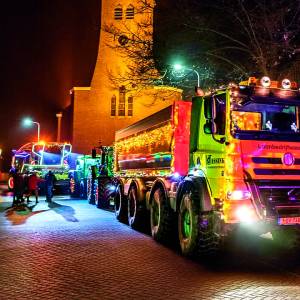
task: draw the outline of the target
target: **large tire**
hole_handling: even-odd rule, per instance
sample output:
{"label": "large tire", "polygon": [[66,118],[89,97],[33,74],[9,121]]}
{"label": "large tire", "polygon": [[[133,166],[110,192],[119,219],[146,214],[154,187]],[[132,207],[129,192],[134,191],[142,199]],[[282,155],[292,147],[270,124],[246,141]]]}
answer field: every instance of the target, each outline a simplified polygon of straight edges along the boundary
{"label": "large tire", "polygon": [[110,206],[110,201],[112,193],[111,189],[112,185],[112,182],[110,177],[99,177],[97,183],[98,181],[98,198],[97,207],[103,209],[108,209]]}
{"label": "large tire", "polygon": [[174,214],[166,197],[162,187],[157,187],[154,191],[151,197],[150,215],[150,219],[151,233],[153,238],[157,241],[165,244],[169,244],[173,242],[174,230]]}
{"label": "large tire", "polygon": [[201,205],[204,195],[200,188],[187,187],[181,198],[178,217],[178,234],[179,242],[182,254],[186,256],[210,257],[218,255],[221,248],[221,232],[222,228],[220,216],[214,211],[203,213],[201,211]]}
{"label": "large tire", "polygon": [[116,219],[120,221],[121,222],[126,223],[127,221],[127,201],[125,201],[125,198],[123,194],[122,189],[120,185],[119,184],[116,188],[115,194],[114,197],[114,208]]}
{"label": "large tire", "polygon": [[179,207],[178,218],[178,236],[181,253],[185,256],[193,256],[198,253],[198,238],[199,232],[198,228],[199,212],[199,207],[196,201],[193,201],[191,191],[188,190],[182,195]]}
{"label": "large tire", "polygon": [[137,229],[141,226],[141,222],[140,218],[141,216],[141,212],[139,208],[139,204],[138,193],[137,188],[135,184],[134,184],[129,188],[127,200],[128,206],[127,212],[128,214],[128,223],[132,228]]}
{"label": "large tire", "polygon": [[222,230],[223,226],[220,214],[214,211],[209,212],[201,214],[199,218],[199,230],[198,255],[201,259],[201,257],[215,257],[220,254],[223,249],[223,242],[224,242],[222,234]]}

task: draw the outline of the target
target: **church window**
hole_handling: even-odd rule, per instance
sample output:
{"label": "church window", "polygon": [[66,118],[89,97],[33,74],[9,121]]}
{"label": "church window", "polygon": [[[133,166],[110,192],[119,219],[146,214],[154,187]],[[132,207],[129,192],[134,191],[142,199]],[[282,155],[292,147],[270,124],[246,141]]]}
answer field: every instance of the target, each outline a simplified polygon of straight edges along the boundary
{"label": "church window", "polygon": [[126,91],[124,86],[121,86],[119,89],[119,99],[118,112],[118,116],[125,116],[125,99]]}
{"label": "church window", "polygon": [[131,5],[129,5],[126,10],[126,19],[134,19],[134,7]]}
{"label": "church window", "polygon": [[114,94],[111,99],[111,116],[116,116],[116,97]]}
{"label": "church window", "polygon": [[128,101],[128,114],[126,115],[130,116],[133,116],[133,98],[134,97],[130,96],[127,101]]}
{"label": "church window", "polygon": [[114,11],[114,19],[117,20],[122,20],[123,14],[123,10],[121,6],[120,5],[116,7]]}

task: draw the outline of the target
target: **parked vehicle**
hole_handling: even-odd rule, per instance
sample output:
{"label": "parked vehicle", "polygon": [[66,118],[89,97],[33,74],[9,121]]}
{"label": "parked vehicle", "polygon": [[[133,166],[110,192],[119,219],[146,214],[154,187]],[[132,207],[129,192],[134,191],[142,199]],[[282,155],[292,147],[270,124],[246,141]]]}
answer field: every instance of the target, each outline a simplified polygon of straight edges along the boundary
{"label": "parked vehicle", "polygon": [[259,234],[271,232],[275,240],[287,231],[295,233],[291,245],[299,247],[300,201],[300,94],[295,84],[286,79],[281,84],[265,77],[260,80],[252,77],[238,85],[232,84],[202,97],[194,97],[191,102],[177,101],[172,105],[116,133],[115,142],[115,173],[102,187],[100,179],[98,187],[105,191],[98,200],[106,203],[113,197],[117,219],[128,222],[131,227],[136,228],[146,223],[150,224],[152,236],[155,240],[165,243],[173,236],[177,236],[182,254],[189,256],[217,253],[227,239],[241,227],[248,228]]}

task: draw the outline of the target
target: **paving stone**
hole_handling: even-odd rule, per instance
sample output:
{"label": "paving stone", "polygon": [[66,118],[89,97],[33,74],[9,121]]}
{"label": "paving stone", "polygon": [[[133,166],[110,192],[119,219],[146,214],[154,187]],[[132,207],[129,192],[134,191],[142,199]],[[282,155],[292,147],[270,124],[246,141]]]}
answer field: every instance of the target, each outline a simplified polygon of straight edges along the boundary
{"label": "paving stone", "polygon": [[217,269],[180,256],[175,250],[158,244],[150,237],[134,230],[116,220],[112,212],[98,209],[90,205],[84,200],[76,200],[60,197],[50,208],[43,200],[30,211],[22,213],[6,209],[10,205],[9,198],[0,198],[0,299],[6,300],[65,299],[125,300],[144,299],[272,299],[300,299],[300,280],[298,270],[279,271],[273,267],[253,260],[232,257],[233,268],[228,261],[223,261]]}

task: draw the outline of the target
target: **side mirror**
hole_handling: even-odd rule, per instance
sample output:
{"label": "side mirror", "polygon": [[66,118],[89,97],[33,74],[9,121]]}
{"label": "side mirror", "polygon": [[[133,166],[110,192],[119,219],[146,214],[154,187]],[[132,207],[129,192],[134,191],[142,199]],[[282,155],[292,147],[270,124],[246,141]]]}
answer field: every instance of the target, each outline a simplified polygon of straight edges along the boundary
{"label": "side mirror", "polygon": [[214,120],[216,117],[216,101],[214,97],[210,97],[212,98],[206,98],[204,104],[204,114],[206,119],[209,120]]}

